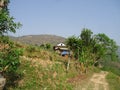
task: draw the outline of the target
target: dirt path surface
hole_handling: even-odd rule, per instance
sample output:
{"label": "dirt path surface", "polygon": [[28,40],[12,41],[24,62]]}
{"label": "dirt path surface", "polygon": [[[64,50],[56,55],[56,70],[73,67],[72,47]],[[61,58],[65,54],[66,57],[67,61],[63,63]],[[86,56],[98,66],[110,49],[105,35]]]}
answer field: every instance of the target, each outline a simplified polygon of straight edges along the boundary
{"label": "dirt path surface", "polygon": [[94,73],[92,77],[86,82],[83,82],[85,83],[77,86],[76,87],[74,90],[109,90],[108,83],[107,83],[105,78],[107,74],[107,72],[103,71],[99,72],[101,73]]}

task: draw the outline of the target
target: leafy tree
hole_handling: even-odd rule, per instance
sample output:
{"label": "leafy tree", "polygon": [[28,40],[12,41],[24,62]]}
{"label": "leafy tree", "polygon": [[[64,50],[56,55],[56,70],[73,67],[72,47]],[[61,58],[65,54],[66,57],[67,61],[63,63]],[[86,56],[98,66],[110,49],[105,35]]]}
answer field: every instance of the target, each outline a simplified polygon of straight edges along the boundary
{"label": "leafy tree", "polygon": [[86,46],[90,46],[92,42],[92,36],[93,32],[91,30],[84,28],[81,33],[80,36],[80,37],[82,41],[82,45]]}
{"label": "leafy tree", "polygon": [[2,35],[9,32],[15,33],[16,32],[16,28],[17,29],[22,25],[20,23],[16,23],[14,22],[14,18],[10,16],[8,7],[9,1],[10,0],[0,0],[0,35]]}
{"label": "leafy tree", "polygon": [[10,1],[8,0],[0,0],[0,73],[7,79],[7,83],[6,85],[8,85],[8,84],[11,85],[15,83],[14,81],[17,79],[16,76],[17,75],[16,71],[18,68],[20,64],[19,58],[21,54],[22,56],[22,50],[16,47],[14,43],[8,39],[10,38],[4,35],[7,34],[9,32],[15,33],[16,32],[16,28],[17,30],[21,25],[20,23],[16,23],[14,22],[14,18],[10,16],[9,12],[8,5]]}
{"label": "leafy tree", "polygon": [[117,57],[117,52],[116,52],[118,48],[118,46],[117,46],[115,41],[109,38],[107,35],[103,34],[99,34],[95,36],[96,43],[95,47],[96,48],[96,46],[100,46],[98,47],[97,48],[100,48],[96,51],[99,53],[99,56],[103,57],[107,55],[110,55],[111,56],[111,60],[115,59],[116,57],[117,59],[116,55]]}
{"label": "leafy tree", "polygon": [[73,51],[74,53],[75,58],[78,58],[79,54],[80,45],[81,43],[78,37],[73,36],[69,37],[66,41],[66,43],[69,49]]}
{"label": "leafy tree", "polygon": [[77,37],[73,36],[68,38],[66,42],[67,42],[67,46],[71,49],[70,50],[74,51],[73,52],[76,59],[76,55],[80,63],[83,63],[84,67],[87,67],[89,65],[93,65],[97,62],[103,58],[107,55],[110,55],[111,57],[111,59],[115,59],[117,55],[116,53],[117,47],[117,46],[114,40],[110,39],[107,35],[103,34],[101,34],[93,35],[93,32],[91,30],[87,29],[84,28],[81,33],[79,37]]}

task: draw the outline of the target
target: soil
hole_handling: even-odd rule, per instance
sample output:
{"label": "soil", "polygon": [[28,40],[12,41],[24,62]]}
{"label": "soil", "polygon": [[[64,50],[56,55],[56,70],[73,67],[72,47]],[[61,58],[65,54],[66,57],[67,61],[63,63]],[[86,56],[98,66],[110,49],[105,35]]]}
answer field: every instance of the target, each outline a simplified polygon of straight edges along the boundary
{"label": "soil", "polygon": [[86,80],[82,85],[81,83],[74,88],[74,90],[109,90],[109,87],[107,82],[105,78],[107,74],[107,72],[103,71],[99,72],[101,73],[94,73],[92,77],[88,80],[87,79],[87,83]]}

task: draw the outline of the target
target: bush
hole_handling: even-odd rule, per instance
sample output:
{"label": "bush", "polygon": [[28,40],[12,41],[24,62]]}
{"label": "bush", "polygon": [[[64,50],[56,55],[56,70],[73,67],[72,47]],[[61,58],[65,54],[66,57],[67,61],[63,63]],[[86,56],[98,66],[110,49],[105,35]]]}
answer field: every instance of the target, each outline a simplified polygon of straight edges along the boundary
{"label": "bush", "polygon": [[9,84],[12,85],[17,78],[18,77],[19,77],[16,71],[17,71],[18,68],[20,64],[19,57],[20,59],[20,55],[22,55],[22,49],[20,49],[16,47],[15,47],[14,43],[10,41],[8,37],[4,36],[5,37],[0,37],[0,44],[2,48],[0,50],[0,71],[3,76],[7,79],[7,84],[9,80]]}

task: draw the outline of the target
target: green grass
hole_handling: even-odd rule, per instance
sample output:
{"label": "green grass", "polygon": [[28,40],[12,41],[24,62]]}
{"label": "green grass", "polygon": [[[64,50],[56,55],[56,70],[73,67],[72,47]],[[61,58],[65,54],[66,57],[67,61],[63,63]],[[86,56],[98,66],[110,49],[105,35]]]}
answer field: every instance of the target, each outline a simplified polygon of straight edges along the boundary
{"label": "green grass", "polygon": [[108,83],[109,83],[109,89],[112,90],[120,90],[120,76],[113,74],[115,73],[109,72],[106,78]]}
{"label": "green grass", "polygon": [[23,60],[22,58],[21,63],[21,65],[18,71],[18,72],[22,72],[23,76],[19,82],[18,80],[18,85],[16,87],[8,88],[8,90],[72,90],[72,86],[73,88],[72,84],[71,84],[67,82],[68,78],[72,77],[76,75],[75,71],[70,73],[66,73],[66,69],[64,63],[60,64],[61,63],[53,63],[52,67],[51,65],[49,65],[46,67],[40,66],[42,65],[36,66],[34,66],[31,61]]}
{"label": "green grass", "polygon": [[[74,78],[80,74],[78,70],[76,70],[75,64],[75,60],[71,60],[70,66],[68,71],[66,71],[68,58],[62,57],[55,53],[55,52],[43,49],[38,47],[29,46],[25,48],[24,52],[24,56],[30,58],[30,60],[24,60],[26,59],[21,58],[21,64],[19,68],[18,72],[22,73],[22,77],[21,80],[18,81],[18,85],[14,87],[8,87],[8,90],[73,90],[74,86],[75,87],[74,83],[69,83],[68,80],[72,78]],[[110,76],[108,73],[107,79],[110,85],[116,90],[120,90],[120,89],[116,89],[118,88],[118,83],[120,86],[120,82],[119,81],[115,82],[117,80],[119,80],[117,75],[120,75],[120,70],[117,66],[116,63],[112,64],[107,62],[103,63],[105,64],[103,68],[101,69],[104,70],[109,71],[114,73],[114,75],[117,74],[113,78],[110,72]],[[86,81],[91,77],[94,72],[100,72],[100,69],[96,68],[91,66],[92,67],[89,67],[87,71],[89,71],[84,75],[87,77]],[[43,67],[44,66],[38,63],[33,63],[31,60],[35,59],[33,60],[37,59],[42,60],[46,62],[48,59],[51,63],[52,61],[52,64],[48,64],[47,66]],[[115,85],[117,86],[112,86],[113,83],[117,84]],[[84,86],[85,85],[84,83],[84,79],[83,82]],[[111,82],[112,77],[113,79]],[[39,60],[35,61],[37,62]],[[76,82],[76,83],[80,84],[77,82]],[[110,89],[113,90],[115,90],[114,89]],[[34,65],[37,64],[39,65]]]}
{"label": "green grass", "polygon": [[119,61],[115,61],[107,60],[102,64],[104,65],[102,69],[103,70],[107,71],[108,72],[109,72],[107,76],[106,75],[106,79],[109,84],[109,89],[112,90],[120,90],[120,62]]}
{"label": "green grass", "polygon": [[104,65],[102,69],[103,70],[114,73],[115,74],[120,76],[120,62],[118,61],[108,61],[104,62]]}

